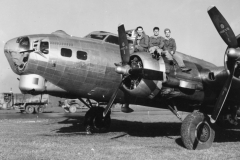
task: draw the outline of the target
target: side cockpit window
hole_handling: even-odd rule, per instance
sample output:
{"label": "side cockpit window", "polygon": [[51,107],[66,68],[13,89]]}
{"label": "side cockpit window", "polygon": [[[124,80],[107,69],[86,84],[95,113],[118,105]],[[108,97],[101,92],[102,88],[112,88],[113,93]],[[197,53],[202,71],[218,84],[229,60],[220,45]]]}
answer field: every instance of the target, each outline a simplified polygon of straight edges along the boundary
{"label": "side cockpit window", "polygon": [[49,52],[49,42],[41,42],[40,45],[40,51],[45,54],[48,54]]}
{"label": "side cockpit window", "polygon": [[65,48],[61,48],[61,55],[64,57],[71,57],[72,55],[72,50],[70,49]]}
{"label": "side cockpit window", "polygon": [[[109,35],[106,39],[105,41],[113,44],[119,45],[119,41],[118,37],[111,35]],[[132,40],[128,40],[128,44],[130,45],[134,43],[133,42]]]}
{"label": "side cockpit window", "polygon": [[107,42],[118,45],[119,44],[118,39],[118,37],[110,35],[106,38],[106,42]]}
{"label": "side cockpit window", "polygon": [[87,58],[87,52],[81,51],[77,51],[77,59],[86,60]]}
{"label": "side cockpit window", "polygon": [[33,43],[33,49],[38,52],[40,52],[44,54],[48,54],[49,52],[49,42],[45,40],[44,41],[42,40],[35,40]]}

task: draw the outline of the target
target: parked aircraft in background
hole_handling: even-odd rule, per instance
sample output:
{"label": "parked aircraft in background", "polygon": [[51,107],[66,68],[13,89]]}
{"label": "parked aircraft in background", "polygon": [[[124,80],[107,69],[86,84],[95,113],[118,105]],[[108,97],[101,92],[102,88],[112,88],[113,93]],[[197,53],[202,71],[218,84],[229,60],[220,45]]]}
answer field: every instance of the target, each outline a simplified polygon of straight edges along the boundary
{"label": "parked aircraft in background", "polygon": [[[142,105],[150,107],[169,108],[179,119],[178,111],[185,111],[192,112],[183,121],[181,128],[181,135],[184,145],[189,149],[200,149],[209,148],[214,140],[215,132],[212,126],[216,121],[220,124],[228,123],[229,126],[237,124],[237,111],[239,108],[240,82],[239,78],[240,72],[239,60],[240,56],[240,38],[235,36],[230,26],[221,14],[216,7],[209,7],[208,12],[218,32],[228,46],[225,55],[224,67],[218,67],[208,62],[177,52],[175,53],[183,58],[186,66],[192,69],[190,72],[182,72],[177,64],[171,65],[165,57],[160,58],[160,60],[153,59],[149,53],[143,52],[133,52],[132,40],[127,40],[126,33],[123,25],[118,26],[119,37],[112,33],[100,31],[91,33],[83,38],[79,38],[71,36],[62,31],[57,31],[50,34],[45,34],[31,35],[18,37],[8,41],[5,45],[4,52],[13,71],[17,74],[21,76],[19,86],[22,91],[36,93],[46,92],[50,94],[63,94],[77,98],[82,98],[93,99],[99,102],[108,102],[107,107],[91,107],[85,116],[85,124],[88,132],[99,131],[107,129],[110,125],[111,120],[110,115],[110,109],[113,103],[119,103],[126,104],[122,111],[127,112],[133,111],[128,106],[132,104]],[[50,83],[53,87],[45,86],[46,82]],[[207,114],[211,114],[210,118]]]}

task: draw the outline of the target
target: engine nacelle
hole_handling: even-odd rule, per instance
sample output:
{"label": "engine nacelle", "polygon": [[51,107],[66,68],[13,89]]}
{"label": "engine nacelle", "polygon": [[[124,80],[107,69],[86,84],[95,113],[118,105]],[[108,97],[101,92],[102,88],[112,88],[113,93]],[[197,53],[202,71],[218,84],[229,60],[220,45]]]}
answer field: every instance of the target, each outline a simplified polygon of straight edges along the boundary
{"label": "engine nacelle", "polygon": [[46,89],[45,84],[45,79],[42,77],[38,75],[34,74],[30,74],[26,75],[22,75],[20,76],[19,89],[24,93],[30,92],[31,91],[42,92]]}
{"label": "engine nacelle", "polygon": [[[125,91],[126,92],[130,95],[133,96],[145,98],[154,98],[159,92],[162,87],[162,82],[166,79],[166,75],[164,73],[164,80],[162,81],[156,81],[143,79],[140,77],[136,77],[131,75],[124,80],[123,87]],[[153,59],[148,53],[141,52],[139,53],[135,53],[131,55],[130,60],[130,66],[133,68],[142,68],[154,70],[161,71],[165,73],[166,69],[165,68],[165,64],[162,58],[158,61]]]}

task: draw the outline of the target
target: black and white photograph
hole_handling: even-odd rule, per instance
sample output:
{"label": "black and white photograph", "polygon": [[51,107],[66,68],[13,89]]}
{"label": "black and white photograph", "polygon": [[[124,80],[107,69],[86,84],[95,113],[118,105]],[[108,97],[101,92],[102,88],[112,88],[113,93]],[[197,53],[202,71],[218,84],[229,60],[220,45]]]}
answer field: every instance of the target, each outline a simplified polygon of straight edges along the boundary
{"label": "black and white photograph", "polygon": [[240,159],[240,45],[240,0],[166,0],[70,0],[0,0],[0,48],[1,54],[0,65],[0,160],[176,160],[236,160]]}

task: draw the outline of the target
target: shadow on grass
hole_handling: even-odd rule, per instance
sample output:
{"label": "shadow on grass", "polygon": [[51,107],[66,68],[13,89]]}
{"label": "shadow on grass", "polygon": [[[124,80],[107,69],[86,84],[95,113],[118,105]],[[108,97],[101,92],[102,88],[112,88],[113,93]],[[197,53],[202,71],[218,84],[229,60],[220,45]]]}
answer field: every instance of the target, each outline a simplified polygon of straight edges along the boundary
{"label": "shadow on grass", "polygon": [[[111,126],[109,130],[109,132],[124,132],[132,136],[143,137],[147,137],[168,136],[176,136],[180,135],[180,131],[181,123],[167,123],[163,122],[151,123],[146,123],[130,121],[118,120],[113,119],[111,122]],[[72,124],[71,126],[63,127],[58,130],[57,133],[62,133],[81,132],[85,132],[85,128],[83,125],[84,117],[80,116],[76,117],[72,116],[71,117],[58,123],[63,124]]]}
{"label": "shadow on grass", "polygon": [[186,148],[183,143],[182,139],[181,138],[177,138],[176,140],[175,138],[175,142],[180,146],[184,148]]}
{"label": "shadow on grass", "polygon": [[[140,137],[161,137],[180,136],[181,124],[182,123],[162,122],[145,123],[133,121],[117,120],[113,119],[111,123],[111,128],[110,126],[109,132],[123,132],[131,136]],[[72,116],[60,122],[57,123],[62,124],[73,124],[66,127],[63,127],[55,131],[57,133],[65,133],[61,136],[66,136],[86,135],[85,131],[85,127],[83,125],[84,118],[83,116],[79,116],[75,115],[77,116]],[[215,138],[214,142],[222,143],[225,142],[236,142],[240,141],[240,126],[239,129],[233,129],[225,130],[218,127],[215,127]],[[181,139],[181,137],[175,139],[175,142],[180,146],[184,148],[185,148],[183,143]]]}

